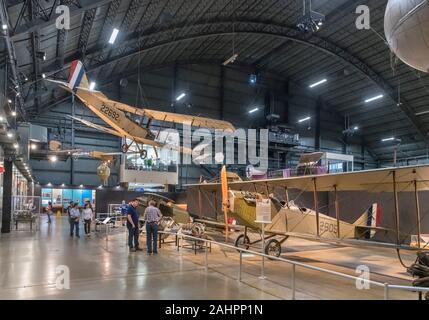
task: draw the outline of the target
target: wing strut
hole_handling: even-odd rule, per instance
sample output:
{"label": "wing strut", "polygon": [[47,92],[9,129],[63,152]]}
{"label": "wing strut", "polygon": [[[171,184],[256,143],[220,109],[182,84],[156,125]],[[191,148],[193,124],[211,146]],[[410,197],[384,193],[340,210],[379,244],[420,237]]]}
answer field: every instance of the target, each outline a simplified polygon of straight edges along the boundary
{"label": "wing strut", "polygon": [[228,186],[227,175],[226,166],[223,166],[221,170],[221,176],[222,196],[222,203],[224,216],[225,226],[225,240],[227,243],[228,239],[228,209],[229,205],[228,192]]}
{"label": "wing strut", "polygon": [[334,185],[335,208],[337,224],[337,236],[339,240],[340,238],[340,215],[339,202],[337,189],[337,185]]}
{"label": "wing strut", "polygon": [[397,238],[397,245],[400,245],[400,234],[399,215],[399,204],[397,187],[396,178],[396,171],[394,170],[392,171],[393,178],[393,182],[394,202],[395,222],[395,223]]}
{"label": "wing strut", "polygon": [[320,233],[319,218],[319,209],[318,202],[317,185],[316,178],[313,178],[313,183],[314,189],[313,187],[314,201],[315,211],[316,215],[317,233],[317,237],[320,237]]}
{"label": "wing strut", "polygon": [[417,224],[418,240],[418,248],[421,248],[421,225],[420,206],[418,190],[417,180],[415,180],[414,183],[414,188],[416,211]]}

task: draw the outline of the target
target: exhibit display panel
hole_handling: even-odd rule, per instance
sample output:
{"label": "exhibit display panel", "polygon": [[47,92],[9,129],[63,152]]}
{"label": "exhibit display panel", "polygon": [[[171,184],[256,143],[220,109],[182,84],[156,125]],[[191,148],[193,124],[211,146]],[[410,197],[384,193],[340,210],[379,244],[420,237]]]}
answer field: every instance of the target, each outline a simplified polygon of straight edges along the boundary
{"label": "exhibit display panel", "polygon": [[60,189],[46,188],[42,188],[42,206],[44,207],[48,205],[48,202],[52,202],[54,207],[61,207],[65,209],[69,206],[69,202],[72,201],[76,202],[80,207],[88,200],[93,206],[95,203],[95,190],[87,189]]}

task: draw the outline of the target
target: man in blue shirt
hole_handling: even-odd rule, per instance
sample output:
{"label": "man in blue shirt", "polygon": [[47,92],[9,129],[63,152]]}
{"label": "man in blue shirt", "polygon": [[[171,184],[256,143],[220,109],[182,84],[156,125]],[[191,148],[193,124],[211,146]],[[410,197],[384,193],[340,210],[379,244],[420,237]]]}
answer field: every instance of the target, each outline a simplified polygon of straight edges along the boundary
{"label": "man in blue shirt", "polygon": [[127,209],[127,226],[129,234],[128,240],[128,244],[131,252],[139,251],[143,251],[142,250],[139,246],[139,215],[136,208],[138,207],[139,202],[136,198],[130,202],[130,203]]}

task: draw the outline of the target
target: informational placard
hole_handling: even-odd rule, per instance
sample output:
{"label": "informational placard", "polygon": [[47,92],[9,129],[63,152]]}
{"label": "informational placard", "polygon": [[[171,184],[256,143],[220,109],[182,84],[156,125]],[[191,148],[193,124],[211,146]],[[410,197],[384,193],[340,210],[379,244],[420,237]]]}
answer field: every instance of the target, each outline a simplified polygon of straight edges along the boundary
{"label": "informational placard", "polygon": [[269,224],[272,222],[271,219],[271,200],[269,199],[258,199],[256,203],[256,221],[260,223],[264,223]]}

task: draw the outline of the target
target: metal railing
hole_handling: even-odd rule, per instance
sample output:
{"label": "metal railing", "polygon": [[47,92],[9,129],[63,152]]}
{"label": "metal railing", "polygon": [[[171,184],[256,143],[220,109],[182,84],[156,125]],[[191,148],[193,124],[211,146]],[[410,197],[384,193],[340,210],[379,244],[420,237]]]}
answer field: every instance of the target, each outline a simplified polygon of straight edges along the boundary
{"label": "metal railing", "polygon": [[[291,284],[292,282],[292,300],[296,300],[296,268],[300,267],[311,270],[328,274],[342,278],[357,281],[357,280],[362,281],[366,284],[373,285],[384,289],[384,300],[389,300],[389,294],[391,289],[407,291],[418,293],[429,293],[429,288],[395,285],[364,279],[354,276],[318,267],[295,261],[283,258],[271,256],[260,252],[253,251],[246,249],[208,239],[199,238],[187,235],[160,231],[159,233],[167,234],[172,236],[176,236],[183,240],[186,239],[205,243],[205,269],[208,270],[208,244],[214,245],[213,244],[238,251],[240,255],[239,262],[239,266],[238,281],[242,282],[242,275],[243,253],[246,253],[259,256],[263,259],[267,258],[270,260],[280,261],[292,265]],[[262,262],[262,275],[264,275],[264,265]],[[179,243],[177,243],[178,247]]]}

